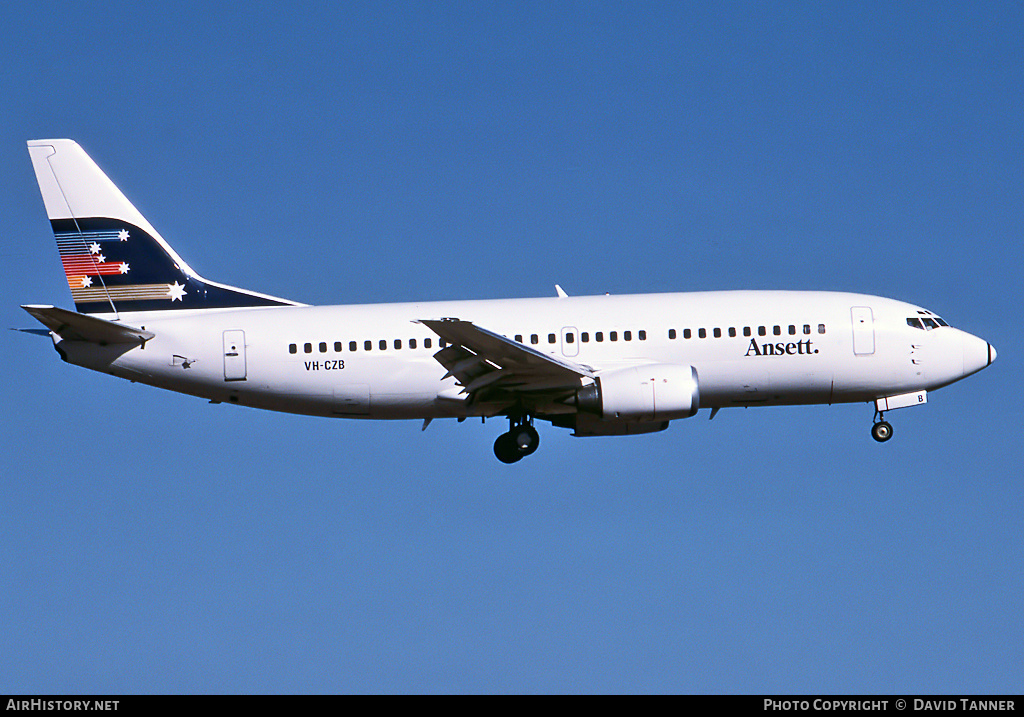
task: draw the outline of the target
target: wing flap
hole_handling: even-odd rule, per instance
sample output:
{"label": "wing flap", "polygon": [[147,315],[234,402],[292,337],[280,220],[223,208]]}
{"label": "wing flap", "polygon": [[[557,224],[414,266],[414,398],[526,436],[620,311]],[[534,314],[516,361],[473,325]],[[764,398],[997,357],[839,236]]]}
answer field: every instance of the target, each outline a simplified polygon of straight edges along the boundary
{"label": "wing flap", "polygon": [[51,331],[67,341],[84,341],[101,344],[143,344],[156,335],[152,332],[47,305],[25,305],[21,307]]}
{"label": "wing flap", "polygon": [[495,369],[478,355],[460,346],[450,345],[434,354],[434,358],[448,371],[442,379],[443,380],[453,375],[461,385],[465,385],[477,378]]}
{"label": "wing flap", "polygon": [[560,376],[571,382],[577,382],[581,377],[594,378],[594,372],[587,367],[546,354],[475,325],[471,322],[457,319],[420,320],[421,322],[443,339],[457,347],[461,347],[478,356],[483,361],[489,361],[501,368],[511,369],[515,374],[536,372],[549,376]]}
{"label": "wing flap", "polygon": [[449,345],[437,352],[433,357],[448,370],[444,378],[454,376],[462,389],[460,393],[470,401],[523,402],[534,405],[545,403],[579,386],[582,379],[593,379],[594,373],[590,368],[543,353],[469,322],[457,319],[420,320]]}

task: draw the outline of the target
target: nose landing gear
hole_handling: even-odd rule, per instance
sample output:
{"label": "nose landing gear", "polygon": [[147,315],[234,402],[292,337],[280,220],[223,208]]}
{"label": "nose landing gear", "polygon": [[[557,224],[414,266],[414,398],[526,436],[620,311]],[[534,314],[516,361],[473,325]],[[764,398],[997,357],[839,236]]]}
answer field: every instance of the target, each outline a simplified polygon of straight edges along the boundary
{"label": "nose landing gear", "polygon": [[509,431],[500,435],[494,443],[494,453],[501,462],[508,464],[514,463],[536,451],[539,445],[539,434],[532,424],[532,418],[524,417],[510,417],[510,427]]}
{"label": "nose landing gear", "polygon": [[871,434],[874,439],[879,442],[886,442],[893,436],[893,430],[892,425],[883,420],[883,414],[876,410],[875,414],[876,420],[871,429]]}

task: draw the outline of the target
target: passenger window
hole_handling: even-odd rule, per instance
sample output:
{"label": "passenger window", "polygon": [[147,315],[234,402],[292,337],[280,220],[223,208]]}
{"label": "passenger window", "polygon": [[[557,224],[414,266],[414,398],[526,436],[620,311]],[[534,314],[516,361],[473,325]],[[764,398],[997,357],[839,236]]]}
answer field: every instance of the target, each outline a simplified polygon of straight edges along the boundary
{"label": "passenger window", "polygon": [[773,328],[773,332],[775,336],[780,336],[782,332],[780,326],[776,324]]}
{"label": "passenger window", "polygon": [[818,333],[820,334],[824,334],[826,333],[825,324],[819,324],[818,327]]}
{"label": "passenger window", "polygon": [[417,347],[417,341],[414,337],[409,340],[409,348],[412,349],[416,349]]}
{"label": "passenger window", "polygon": [[428,337],[424,339],[424,348],[427,349],[431,349],[432,347],[432,339]]}
{"label": "passenger window", "polygon": [[722,332],[720,328],[714,328],[713,332],[714,338],[721,338],[722,336]]}
{"label": "passenger window", "polygon": [[553,333],[549,333],[548,336],[548,340],[549,344],[553,344],[556,343],[557,339],[556,335]]}
{"label": "passenger window", "polygon": [[631,341],[632,339],[632,332],[630,331],[624,331],[623,333],[623,337],[624,341]]}
{"label": "passenger window", "polygon": [[531,334],[531,344],[535,345],[539,343],[539,336],[536,334]]}
{"label": "passenger window", "polygon": [[759,326],[758,329],[758,335],[764,337],[762,336],[766,336],[767,332],[765,326]]}
{"label": "passenger window", "polygon": [[617,341],[618,339],[618,335],[616,331],[613,331],[609,332],[609,340],[613,342]]}
{"label": "passenger window", "polygon": [[642,341],[645,341],[647,337],[646,335],[646,331],[645,330],[641,330],[639,331],[638,332],[638,339]]}
{"label": "passenger window", "polygon": [[809,325],[804,325],[803,328],[803,333],[808,336],[811,332],[811,326]]}
{"label": "passenger window", "polygon": [[319,350],[322,354],[327,352],[327,343],[325,342],[320,342],[319,346]]}
{"label": "passenger window", "polygon": [[297,353],[297,345],[293,343],[289,345],[289,353],[293,354]]}
{"label": "passenger window", "polygon": [[442,350],[443,349],[447,347],[448,343],[445,339],[440,339],[439,342],[439,346]]}
{"label": "passenger window", "polygon": [[379,347],[382,351],[387,349],[387,341],[385,340],[379,340]]}
{"label": "passenger window", "polygon": [[308,353],[312,353],[312,344],[310,343],[305,343],[304,346],[304,352],[308,354]]}
{"label": "passenger window", "polygon": [[394,342],[394,348],[399,351],[402,347],[402,341],[399,339],[395,339]]}
{"label": "passenger window", "polygon": [[342,350],[342,342],[338,341],[337,340],[334,344],[334,351],[337,352],[341,352]]}
{"label": "passenger window", "polygon": [[750,327],[748,326],[749,327],[744,327],[743,331],[743,335],[746,337],[750,337],[752,335],[752,331]]}
{"label": "passenger window", "polygon": [[349,344],[349,349],[352,353],[353,352],[357,351],[357,347],[358,345],[356,341],[350,341]]}
{"label": "passenger window", "polygon": [[789,325],[789,334],[792,335],[796,335],[797,331],[796,326],[794,325]]}
{"label": "passenger window", "polygon": [[729,336],[731,337],[735,337],[737,336],[737,332],[735,328],[730,326],[729,331]]}
{"label": "passenger window", "polygon": [[595,337],[596,342],[603,342],[604,338],[603,332],[596,332]]}
{"label": "passenger window", "polygon": [[668,337],[671,341],[672,340],[676,339],[677,335],[675,329],[669,329],[668,333]]}
{"label": "passenger window", "polygon": [[688,329],[684,329],[683,335],[685,340],[686,339],[690,339],[692,337],[692,333],[691,329],[687,328]]}
{"label": "passenger window", "polygon": [[702,328],[701,327],[698,331],[698,337],[702,339],[707,337],[706,336],[706,329]]}
{"label": "passenger window", "polygon": [[565,339],[566,343],[570,344],[574,343],[574,334],[568,331],[565,335]]}
{"label": "passenger window", "polygon": [[522,343],[523,339],[522,335],[517,335],[519,334],[515,335],[514,340],[519,343]]}
{"label": "passenger window", "polygon": [[589,342],[589,333],[587,332],[582,332],[580,336],[581,340],[581,342],[585,343]]}

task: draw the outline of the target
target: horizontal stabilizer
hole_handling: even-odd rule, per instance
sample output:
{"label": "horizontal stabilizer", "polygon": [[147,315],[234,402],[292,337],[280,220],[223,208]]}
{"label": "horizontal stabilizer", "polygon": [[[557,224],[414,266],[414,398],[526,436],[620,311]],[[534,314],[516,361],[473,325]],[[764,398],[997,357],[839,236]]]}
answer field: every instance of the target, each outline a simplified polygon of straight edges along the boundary
{"label": "horizontal stabilizer", "polygon": [[47,305],[25,305],[21,307],[53,332],[65,340],[76,341],[84,341],[102,344],[143,344],[156,335],[152,332]]}

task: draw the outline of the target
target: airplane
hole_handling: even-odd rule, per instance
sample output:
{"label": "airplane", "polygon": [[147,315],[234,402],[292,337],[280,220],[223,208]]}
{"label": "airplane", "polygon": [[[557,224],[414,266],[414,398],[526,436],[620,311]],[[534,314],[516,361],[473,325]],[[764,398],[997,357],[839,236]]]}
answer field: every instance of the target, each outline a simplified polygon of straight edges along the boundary
{"label": "airplane", "polygon": [[940,316],[917,305],[878,296],[822,291],[726,291],[630,295],[568,296],[557,284],[555,297],[362,305],[313,306],[221,284],[201,277],[179,256],[74,140],[29,140],[28,148],[76,310],[41,304],[22,307],[47,328],[25,330],[49,336],[63,361],[125,379],[224,403],[306,415],[360,419],[418,419],[426,428],[433,419],[500,418],[510,426],[494,442],[494,453],[502,463],[514,463],[538,449],[537,420],[573,430],[573,436],[631,435],[663,431],[671,422],[710,408],[711,419],[723,408],[873,402],[872,438],[885,443],[894,434],[885,412],[925,404],[929,393],[992,365],[997,353],[987,341],[948,325]]}

